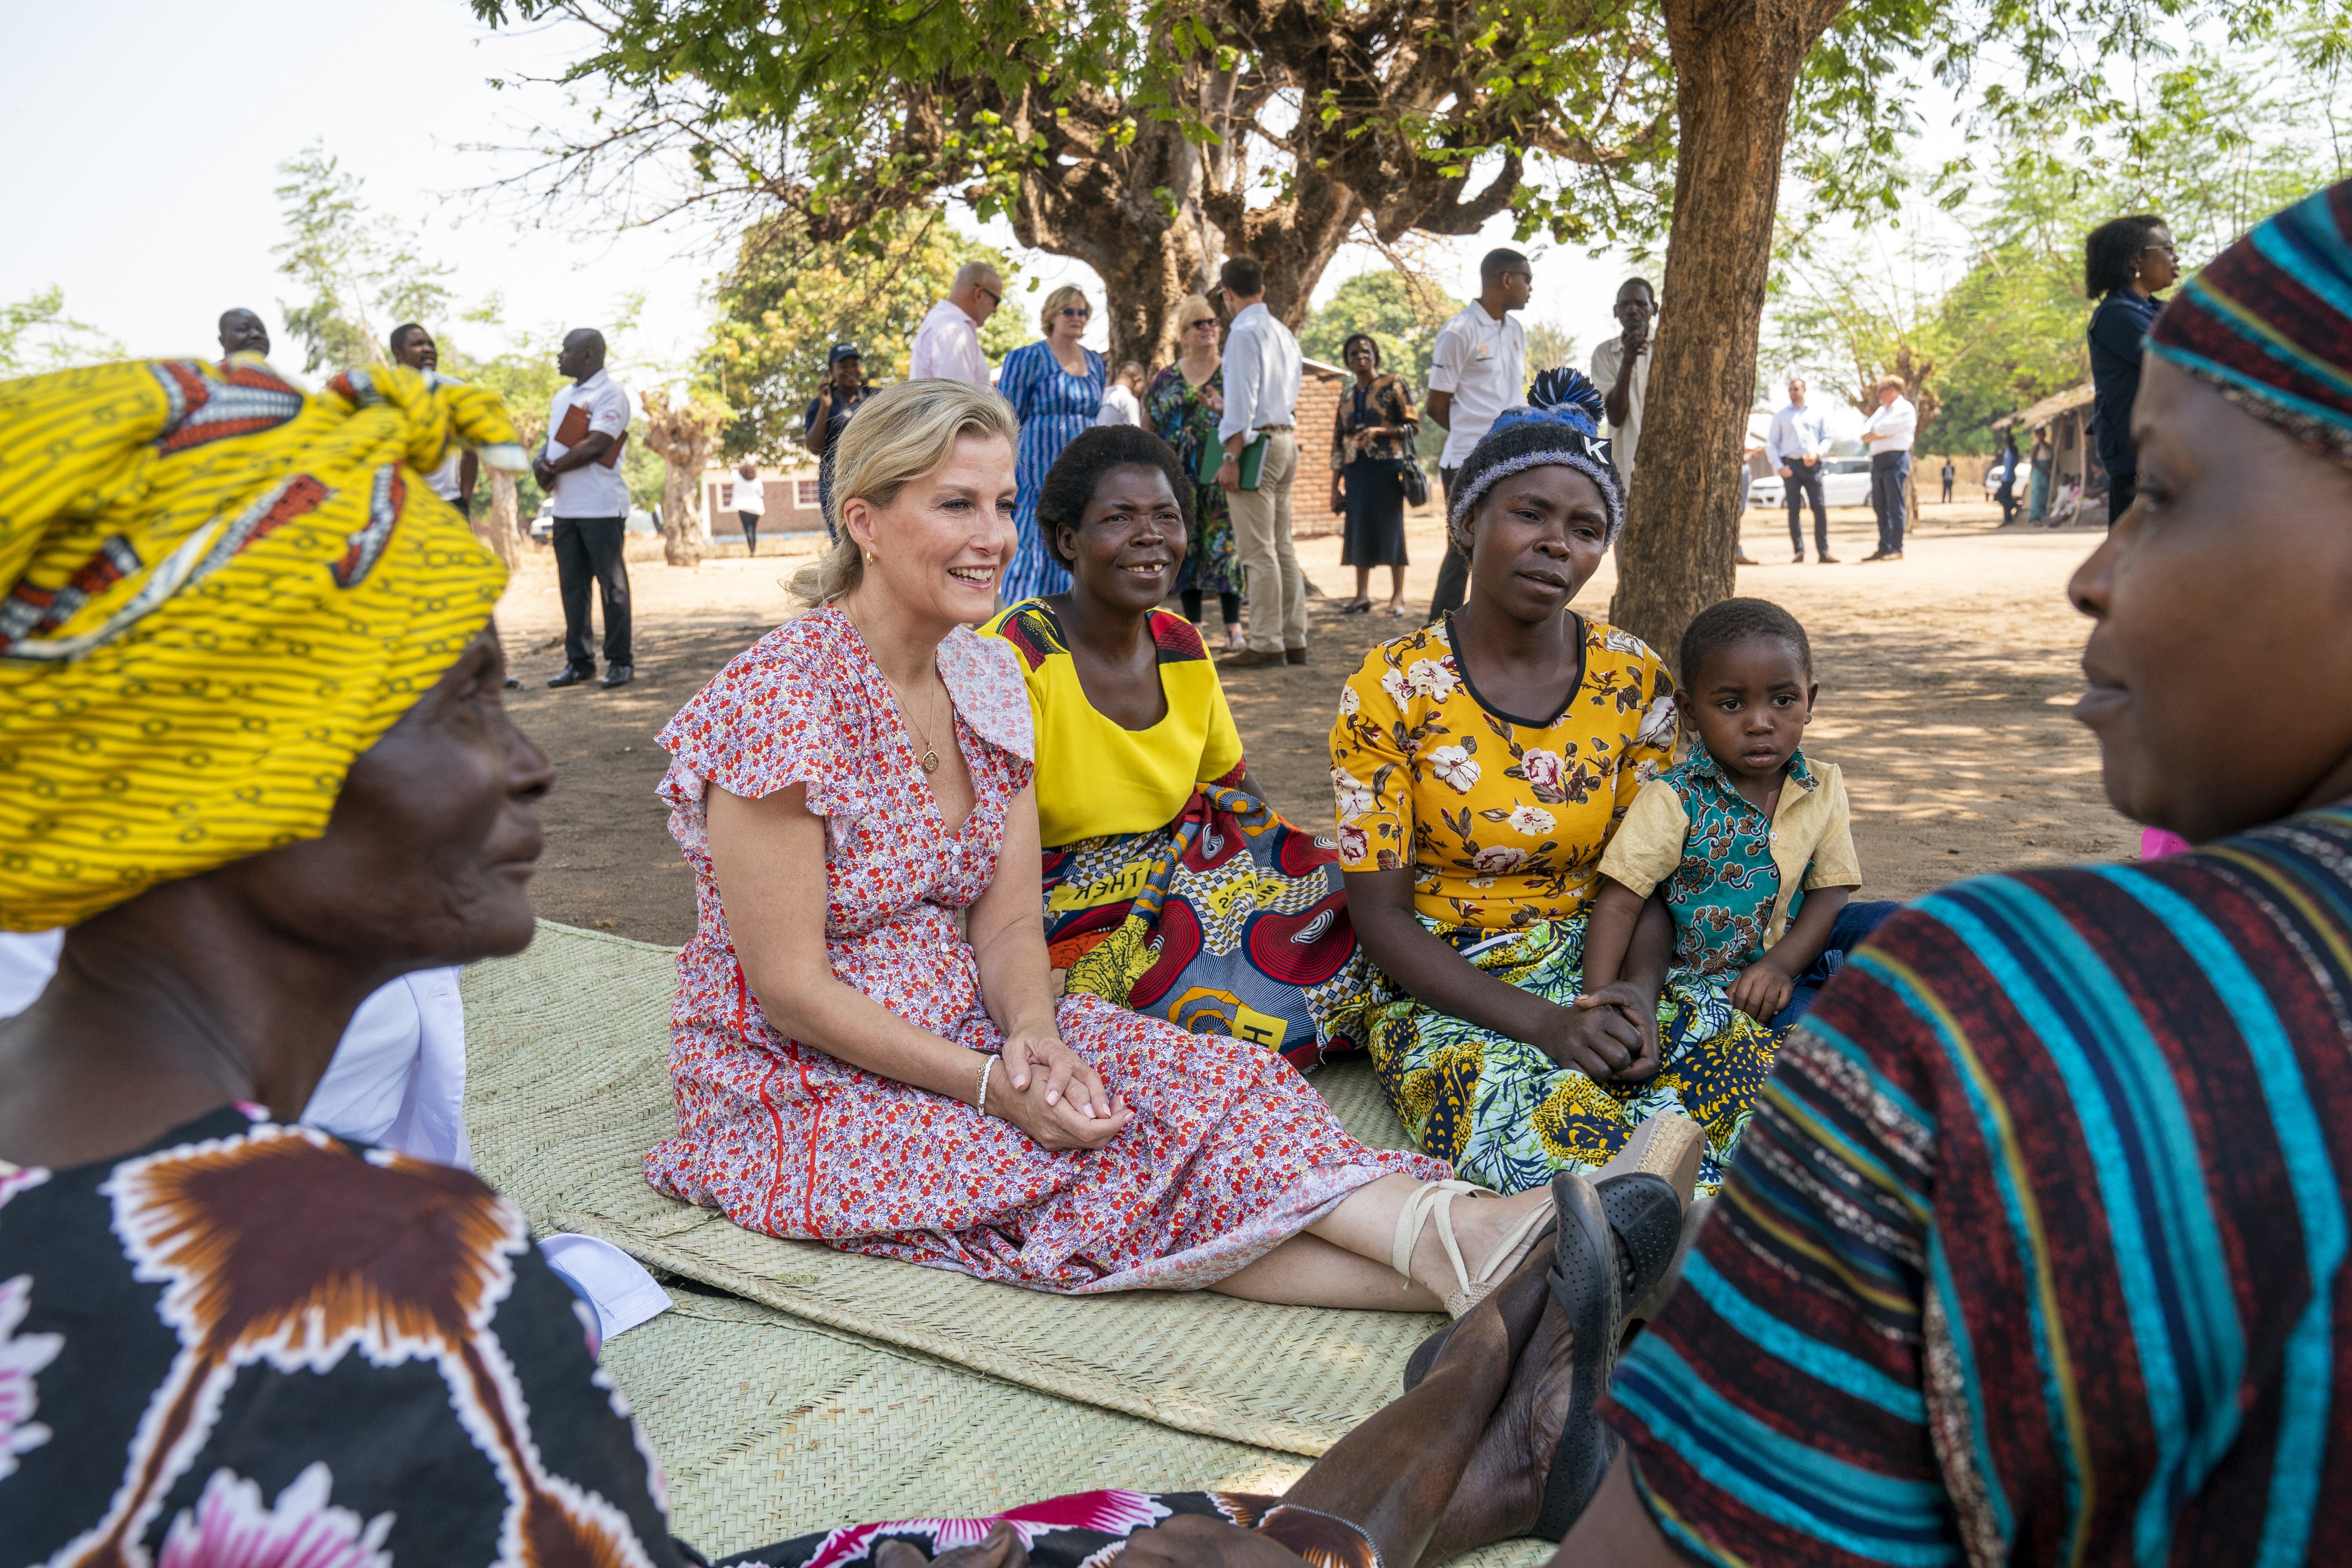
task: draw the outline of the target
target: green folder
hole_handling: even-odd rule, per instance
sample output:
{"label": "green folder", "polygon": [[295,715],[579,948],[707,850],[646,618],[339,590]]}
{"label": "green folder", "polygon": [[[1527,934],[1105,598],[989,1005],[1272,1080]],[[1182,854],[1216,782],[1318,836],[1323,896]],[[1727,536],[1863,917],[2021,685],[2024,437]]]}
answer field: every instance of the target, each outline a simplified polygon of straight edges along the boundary
{"label": "green folder", "polygon": [[[1239,455],[1239,489],[1254,492],[1259,489],[1265,458],[1270,443],[1270,434],[1261,432],[1245,443]],[[1225,455],[1221,444],[1204,446],[1200,458],[1198,478],[1202,485],[1213,485]]]}

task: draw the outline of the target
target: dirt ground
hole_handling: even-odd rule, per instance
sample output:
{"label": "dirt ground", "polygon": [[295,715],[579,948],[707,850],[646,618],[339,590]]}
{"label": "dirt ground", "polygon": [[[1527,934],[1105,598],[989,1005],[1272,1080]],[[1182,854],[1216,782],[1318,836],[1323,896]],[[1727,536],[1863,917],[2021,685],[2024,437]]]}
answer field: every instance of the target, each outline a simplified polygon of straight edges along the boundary
{"label": "dirt ground", "polygon": [[[2095,531],[2000,530],[1991,506],[1929,503],[1899,563],[1860,565],[1875,541],[1866,508],[1832,511],[1832,545],[1845,563],[1791,565],[1782,514],[1750,510],[1742,531],[1746,550],[1766,564],[1740,570],[1739,591],[1783,604],[1809,628],[1822,693],[1807,751],[1844,768],[1869,897],[1907,898],[1964,875],[2017,865],[2128,857],[2137,836],[2104,801],[2095,745],[2071,716],[2084,625],[2063,599],[2065,579],[2092,545]],[[544,689],[562,661],[555,576],[544,552],[511,584],[499,612],[510,665],[526,685],[509,695],[518,720],[551,755],[560,776],[543,810],[549,841],[533,889],[541,916],[652,942],[682,944],[695,927],[692,883],[654,791],[667,763],[655,738],[670,715],[729,659],[791,611],[781,581],[821,542],[804,537],[772,542],[754,559],[734,552],[693,569],[667,568],[650,541],[633,546],[636,679],[623,690]],[[1324,747],[1339,686],[1372,643],[1406,632],[1415,622],[1337,613],[1353,588],[1335,536],[1299,542],[1301,562],[1314,588],[1308,666],[1227,672],[1227,689],[1255,774],[1286,817],[1321,826],[1331,819]],[[1444,549],[1433,509],[1409,519],[1408,604],[1424,610]],[[1615,578],[1607,563],[1576,603],[1581,613],[1604,613]],[[1375,573],[1374,599],[1384,598],[1386,569]]]}

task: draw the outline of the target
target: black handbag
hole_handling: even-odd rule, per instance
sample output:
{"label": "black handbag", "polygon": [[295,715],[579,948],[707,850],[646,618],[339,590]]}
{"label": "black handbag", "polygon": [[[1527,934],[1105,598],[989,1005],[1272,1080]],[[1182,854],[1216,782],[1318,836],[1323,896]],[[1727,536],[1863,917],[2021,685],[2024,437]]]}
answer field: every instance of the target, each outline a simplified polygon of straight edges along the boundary
{"label": "black handbag", "polygon": [[1397,479],[1408,506],[1416,509],[1426,505],[1430,498],[1429,476],[1417,459],[1408,458],[1395,459]]}

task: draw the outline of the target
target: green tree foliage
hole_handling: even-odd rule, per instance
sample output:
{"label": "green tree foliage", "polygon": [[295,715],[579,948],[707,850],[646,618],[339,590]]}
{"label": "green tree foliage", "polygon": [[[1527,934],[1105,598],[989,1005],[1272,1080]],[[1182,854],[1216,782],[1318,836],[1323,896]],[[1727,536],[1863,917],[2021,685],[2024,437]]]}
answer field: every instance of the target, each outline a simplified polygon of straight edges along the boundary
{"label": "green tree foliage", "polygon": [[296,304],[278,303],[289,328],[305,347],[305,371],[356,368],[385,356],[384,337],[404,320],[428,321],[446,315],[453,303],[446,266],[423,255],[420,234],[388,215],[373,214],[365,203],[362,180],[344,170],[320,142],[278,165],[286,181],[274,191],[281,204],[288,238],[273,248],[282,272],[309,298]]}
{"label": "green tree foliage", "polygon": [[713,294],[716,315],[699,365],[700,373],[736,412],[723,437],[723,454],[789,460],[799,452],[803,408],[824,379],[830,345],[843,340],[859,344],[867,380],[880,384],[907,376],[915,331],[931,306],[948,293],[954,273],[965,261],[983,260],[997,268],[1009,295],[982,328],[982,348],[993,358],[1036,335],[1026,296],[1013,292],[1018,271],[1002,253],[957,234],[937,205],[885,215],[846,240],[826,244],[811,239],[806,221],[786,210],[754,223],[739,242],[734,264],[719,280]]}
{"label": "green tree foliage", "polygon": [[1972,243],[1958,279],[1947,289],[1912,289],[1905,279],[1948,273],[1955,259],[1921,242],[1899,248],[1874,268],[1856,269],[1847,237],[1820,227],[1812,212],[1784,217],[1760,378],[1764,400],[1779,401],[1778,375],[1801,371],[1828,380],[1827,389],[1856,404],[1876,376],[1923,368],[1937,414],[1922,438],[1933,451],[1990,453],[1998,443],[1991,422],[2084,381],[2090,373],[2084,334],[2092,305],[2083,288],[2083,240],[2106,218],[2146,211],[2164,216],[2190,270],[2267,215],[2318,186],[2352,175],[2352,92],[2338,65],[2304,63],[2294,37],[2258,51],[2231,54],[2195,46],[2151,80],[2153,110],[2141,122],[2006,144],[1990,190],[1961,210]]}
{"label": "green tree foliage", "polygon": [[63,289],[53,286],[14,302],[0,303],[0,376],[18,376],[76,366],[124,356],[124,346],[94,327],[65,314]]}

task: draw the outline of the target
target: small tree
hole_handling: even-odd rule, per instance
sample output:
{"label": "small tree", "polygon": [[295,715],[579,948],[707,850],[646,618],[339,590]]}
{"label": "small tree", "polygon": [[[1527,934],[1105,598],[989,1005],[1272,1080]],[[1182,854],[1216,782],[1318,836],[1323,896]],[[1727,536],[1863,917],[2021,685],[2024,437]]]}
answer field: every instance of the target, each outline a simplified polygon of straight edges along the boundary
{"label": "small tree", "polygon": [[121,357],[126,352],[121,344],[96,329],[65,314],[63,289],[52,286],[13,303],[0,304],[0,376],[24,375]]}
{"label": "small tree", "polygon": [[727,405],[706,392],[688,392],[674,405],[666,390],[646,392],[639,401],[646,447],[662,458],[667,469],[661,523],[666,562],[672,566],[694,566],[701,561],[704,523],[701,493],[701,477],[719,448],[721,434],[733,416]]}
{"label": "small tree", "polygon": [[306,347],[305,371],[353,369],[386,358],[385,334],[403,320],[427,320],[447,314],[455,298],[446,282],[450,268],[423,256],[418,235],[390,216],[369,212],[361,179],[345,172],[320,142],[278,165],[287,182],[277,187],[288,237],[271,251],[280,258],[279,270],[310,295],[306,302],[279,306],[290,331]]}

